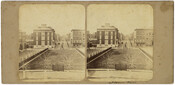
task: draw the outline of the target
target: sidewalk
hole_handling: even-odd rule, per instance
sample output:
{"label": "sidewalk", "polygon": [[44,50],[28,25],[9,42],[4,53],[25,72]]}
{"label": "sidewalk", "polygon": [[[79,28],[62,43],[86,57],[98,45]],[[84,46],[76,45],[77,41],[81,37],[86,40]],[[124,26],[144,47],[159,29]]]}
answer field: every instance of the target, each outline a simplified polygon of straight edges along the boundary
{"label": "sidewalk", "polygon": [[21,79],[25,81],[40,81],[40,82],[44,80],[47,81],[76,81],[83,80],[85,76],[85,70],[73,70],[63,71],[59,71],[43,70],[35,70],[37,71],[33,70],[26,70],[25,72],[21,70],[22,71],[19,71],[20,80]]}
{"label": "sidewalk", "polygon": [[90,81],[106,82],[119,82],[134,81],[147,81],[151,79],[152,79],[153,75],[153,71],[151,70],[130,70],[124,71],[112,70],[108,70],[104,71],[106,70],[101,70],[97,71],[99,70],[93,70],[95,71],[90,70],[89,72],[88,70],[89,74],[88,76]]}

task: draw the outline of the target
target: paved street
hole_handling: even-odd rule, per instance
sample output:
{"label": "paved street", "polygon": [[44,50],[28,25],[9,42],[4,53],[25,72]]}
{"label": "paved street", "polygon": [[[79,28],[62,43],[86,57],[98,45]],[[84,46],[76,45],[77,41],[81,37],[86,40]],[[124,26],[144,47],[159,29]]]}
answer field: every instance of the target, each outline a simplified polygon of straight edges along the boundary
{"label": "paved street", "polygon": [[70,42],[71,41],[68,41],[64,39],[60,41],[60,45],[57,45],[56,48],[63,49],[70,49],[72,46]]}

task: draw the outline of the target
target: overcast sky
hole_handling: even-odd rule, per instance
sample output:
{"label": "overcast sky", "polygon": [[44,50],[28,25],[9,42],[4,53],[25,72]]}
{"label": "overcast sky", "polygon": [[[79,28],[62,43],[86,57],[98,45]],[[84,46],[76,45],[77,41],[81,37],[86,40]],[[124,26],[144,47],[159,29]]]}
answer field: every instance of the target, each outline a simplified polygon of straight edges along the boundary
{"label": "overcast sky", "polygon": [[116,4],[112,5],[110,4],[106,5],[92,4],[94,5],[89,5],[87,11],[88,15],[87,20],[88,21],[87,28],[91,33],[94,32],[100,27],[106,23],[110,23],[110,25],[117,27],[121,33],[125,34],[129,34],[133,32],[135,28],[146,29],[153,29],[153,10],[151,6],[146,4]]}
{"label": "overcast sky", "polygon": [[23,5],[20,7],[19,18],[19,28],[23,31],[24,31],[28,34],[32,33],[33,31],[33,29],[35,29],[42,24],[46,24],[56,30],[55,31],[55,32],[61,35],[66,34],[71,32],[71,29],[85,29],[85,10],[83,6],[81,5],[74,5],[66,4],[68,5],[47,4],[30,4],[28,5]]}
{"label": "overcast sky", "polygon": [[[33,30],[42,24],[46,24],[51,27],[55,29],[56,33],[61,35],[66,34],[71,32],[71,29],[85,29],[85,9],[82,5],[78,5],[62,4],[63,5],[57,4],[26,4],[28,5],[23,5],[20,7],[19,18],[19,28],[23,31],[27,32],[27,34],[29,34],[33,32]],[[121,33],[125,34],[129,34],[133,32],[135,28],[146,29],[153,29],[153,10],[151,6],[146,4],[105,4],[97,4],[99,5],[94,4],[93,5],[89,5],[87,11],[87,30],[89,30],[92,34],[92,32],[96,32],[97,29],[106,23],[110,23],[110,25],[117,27]]]}

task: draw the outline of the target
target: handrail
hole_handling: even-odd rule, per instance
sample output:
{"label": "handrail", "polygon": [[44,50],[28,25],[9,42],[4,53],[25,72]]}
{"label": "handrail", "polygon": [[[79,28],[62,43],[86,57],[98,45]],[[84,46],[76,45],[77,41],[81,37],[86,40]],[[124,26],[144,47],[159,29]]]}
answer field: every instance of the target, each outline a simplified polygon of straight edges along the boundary
{"label": "handrail", "polygon": [[112,49],[112,47],[110,47],[94,55],[87,59],[87,64],[88,64],[92,61],[100,57],[97,56],[101,56],[103,53],[103,55],[107,53],[108,51]]}
{"label": "handrail", "polygon": [[37,53],[32,56],[27,58],[27,59],[24,60],[19,63],[19,67],[20,67],[27,62],[31,60],[40,54],[49,49],[47,48]]}

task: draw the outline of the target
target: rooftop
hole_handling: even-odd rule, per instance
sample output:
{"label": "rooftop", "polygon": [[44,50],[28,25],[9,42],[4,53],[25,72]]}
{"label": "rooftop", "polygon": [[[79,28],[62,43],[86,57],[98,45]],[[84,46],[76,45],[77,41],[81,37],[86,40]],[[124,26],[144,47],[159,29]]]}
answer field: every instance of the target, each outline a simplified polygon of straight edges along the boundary
{"label": "rooftop", "polygon": [[105,25],[103,25],[99,28],[97,28],[97,30],[101,30],[101,29],[105,30],[112,29],[117,29],[117,30],[119,29],[114,26],[112,26],[108,23],[105,23]]}
{"label": "rooftop", "polygon": [[134,29],[137,30],[154,30],[152,29]]}
{"label": "rooftop", "polygon": [[53,27],[48,26],[45,24],[41,24],[41,27],[40,25],[37,29],[33,29],[36,31],[41,30],[55,30],[51,28]]}
{"label": "rooftop", "polygon": [[70,31],[84,31],[86,30],[80,29],[73,29]]}

